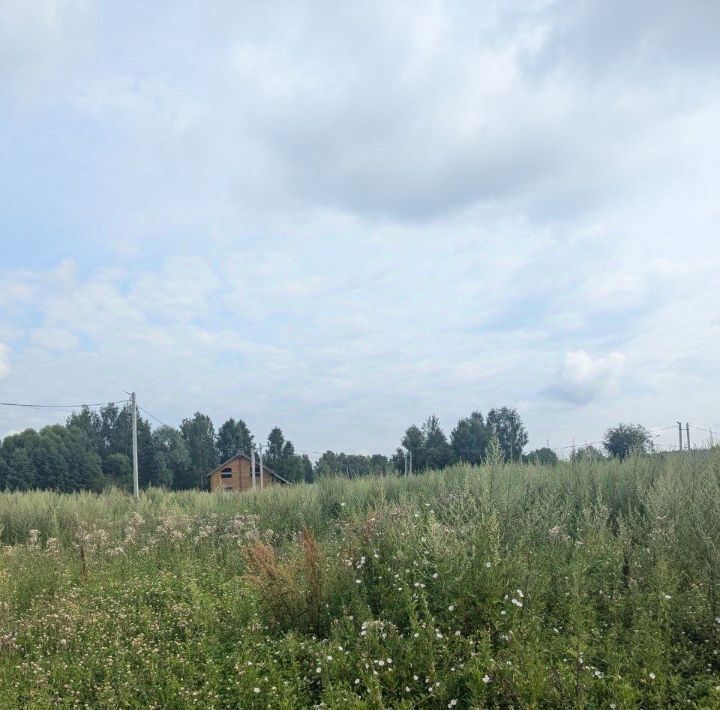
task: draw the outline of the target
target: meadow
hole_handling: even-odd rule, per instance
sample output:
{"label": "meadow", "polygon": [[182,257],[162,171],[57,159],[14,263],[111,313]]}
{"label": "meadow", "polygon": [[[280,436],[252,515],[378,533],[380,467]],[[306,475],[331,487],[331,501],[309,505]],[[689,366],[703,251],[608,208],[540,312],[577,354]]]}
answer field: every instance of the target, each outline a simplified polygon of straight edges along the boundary
{"label": "meadow", "polygon": [[497,460],[480,467],[461,466],[411,477],[327,478],[318,483],[241,494],[147,491],[137,501],[122,493],[61,495],[48,492],[0,493],[0,708],[301,708],[625,708],[720,707],[720,450],[697,455],[639,456],[623,461],[564,463],[554,467],[506,465]]}

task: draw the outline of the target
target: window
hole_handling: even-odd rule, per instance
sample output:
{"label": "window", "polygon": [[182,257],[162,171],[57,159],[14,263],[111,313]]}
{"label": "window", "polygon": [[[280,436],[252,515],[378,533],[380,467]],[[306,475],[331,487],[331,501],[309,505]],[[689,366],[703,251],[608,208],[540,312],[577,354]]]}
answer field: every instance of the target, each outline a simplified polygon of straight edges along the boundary
{"label": "window", "polygon": [[225,479],[229,478],[232,478],[232,469],[228,467],[221,470],[221,478]]}
{"label": "window", "polygon": [[224,486],[223,488],[224,492],[232,492],[233,490],[234,489],[230,486]]}

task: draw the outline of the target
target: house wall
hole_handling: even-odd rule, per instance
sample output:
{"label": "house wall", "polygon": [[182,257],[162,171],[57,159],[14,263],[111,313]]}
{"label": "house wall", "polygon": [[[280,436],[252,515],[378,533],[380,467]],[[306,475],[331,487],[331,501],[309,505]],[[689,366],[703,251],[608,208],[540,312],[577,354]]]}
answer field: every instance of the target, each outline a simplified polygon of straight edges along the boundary
{"label": "house wall", "polygon": [[[252,488],[251,464],[248,459],[241,457],[236,457],[222,468],[231,468],[232,478],[222,478],[222,473],[220,468],[212,473],[209,478],[210,491],[229,491],[236,492],[248,490]],[[275,478],[263,470],[263,487],[267,487],[276,483]],[[257,487],[260,488],[259,464],[256,460]]]}

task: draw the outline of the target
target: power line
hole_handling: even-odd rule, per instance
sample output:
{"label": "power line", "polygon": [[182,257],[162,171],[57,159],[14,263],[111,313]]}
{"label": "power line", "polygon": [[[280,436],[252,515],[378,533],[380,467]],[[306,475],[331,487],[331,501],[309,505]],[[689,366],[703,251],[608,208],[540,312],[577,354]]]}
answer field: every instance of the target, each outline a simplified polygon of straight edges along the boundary
{"label": "power line", "polygon": [[162,425],[169,428],[174,428],[164,422],[160,419],[152,414],[141,406],[137,405],[137,408],[156,421]]}
{"label": "power line", "polygon": [[107,406],[126,402],[129,400],[119,400],[112,402],[86,403],[82,404],[62,405],[33,404],[9,402],[0,402],[0,406],[46,409],[78,409],[102,406]]}

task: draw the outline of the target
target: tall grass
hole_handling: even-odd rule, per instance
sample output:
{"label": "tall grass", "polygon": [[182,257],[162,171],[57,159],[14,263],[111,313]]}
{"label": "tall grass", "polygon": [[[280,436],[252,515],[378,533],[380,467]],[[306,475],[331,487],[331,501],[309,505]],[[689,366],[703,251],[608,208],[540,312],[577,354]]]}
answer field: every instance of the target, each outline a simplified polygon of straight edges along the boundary
{"label": "tall grass", "polygon": [[61,495],[45,492],[0,495],[0,707],[375,707],[720,707],[720,451],[702,456],[638,457],[622,462],[565,463],[555,467],[493,464],[477,468],[462,466],[407,478],[325,479],[317,484],[239,494],[147,491],[137,501],[121,493]]}

